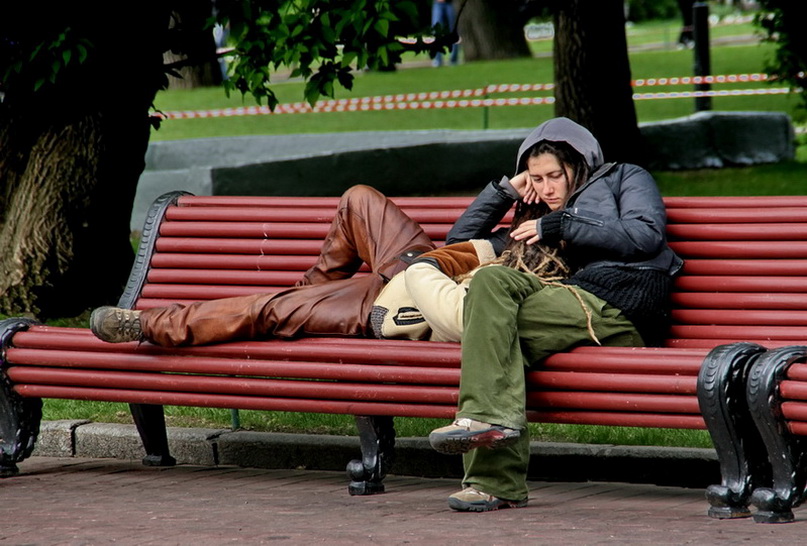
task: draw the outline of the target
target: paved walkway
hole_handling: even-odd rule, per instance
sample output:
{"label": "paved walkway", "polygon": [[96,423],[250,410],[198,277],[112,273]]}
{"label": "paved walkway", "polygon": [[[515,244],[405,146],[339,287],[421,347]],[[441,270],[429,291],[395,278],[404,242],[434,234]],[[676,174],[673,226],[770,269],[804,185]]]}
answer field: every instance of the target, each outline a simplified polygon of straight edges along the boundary
{"label": "paved walkway", "polygon": [[527,508],[480,514],[456,513],[447,508],[445,498],[457,489],[456,480],[388,476],[386,494],[351,498],[346,492],[346,478],[342,472],[249,469],[229,466],[210,467],[183,465],[167,469],[147,468],[134,461],[107,459],[34,457],[21,463],[21,475],[1,481],[2,493],[0,543],[19,545],[149,545],[266,544],[270,543],[354,545],[371,544],[656,544],[798,544],[807,536],[807,510],[797,509],[795,523],[775,525],[756,524],[751,520],[718,521],[707,518],[703,490],[631,484],[601,483],[531,482],[531,502]]}

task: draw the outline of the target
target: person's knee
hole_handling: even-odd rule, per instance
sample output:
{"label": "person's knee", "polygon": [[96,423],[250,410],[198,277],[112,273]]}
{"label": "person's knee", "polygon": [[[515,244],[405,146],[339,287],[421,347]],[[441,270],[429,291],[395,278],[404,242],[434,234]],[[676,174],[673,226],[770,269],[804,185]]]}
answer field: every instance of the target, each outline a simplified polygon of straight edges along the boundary
{"label": "person's knee", "polygon": [[370,197],[375,197],[383,195],[376,189],[370,186],[362,184],[358,184],[352,186],[345,191],[342,196],[342,200],[359,199]]}
{"label": "person's knee", "polygon": [[340,200],[340,209],[348,208],[354,210],[369,206],[374,206],[386,201],[386,197],[380,192],[374,188],[368,185],[358,184],[347,189],[343,194]]}
{"label": "person's knee", "polygon": [[521,301],[542,288],[542,284],[535,277],[504,266],[492,266],[479,269],[474,275],[469,286],[467,299],[483,298],[507,298],[517,301]]}
{"label": "person's knee", "polygon": [[509,279],[512,275],[513,270],[509,268],[500,266],[493,266],[489,267],[483,267],[476,272],[471,280],[469,292],[478,291],[505,290],[507,285],[511,284]]}

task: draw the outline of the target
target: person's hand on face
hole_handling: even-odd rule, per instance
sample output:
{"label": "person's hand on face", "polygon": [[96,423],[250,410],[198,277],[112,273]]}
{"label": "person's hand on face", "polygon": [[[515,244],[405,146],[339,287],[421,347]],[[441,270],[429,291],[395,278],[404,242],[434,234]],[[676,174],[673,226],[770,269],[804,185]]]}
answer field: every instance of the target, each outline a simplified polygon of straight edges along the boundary
{"label": "person's hand on face", "polygon": [[534,188],[527,170],[525,170],[510,180],[510,182],[513,187],[519,194],[522,201],[526,204],[533,204],[538,202],[538,195]]}

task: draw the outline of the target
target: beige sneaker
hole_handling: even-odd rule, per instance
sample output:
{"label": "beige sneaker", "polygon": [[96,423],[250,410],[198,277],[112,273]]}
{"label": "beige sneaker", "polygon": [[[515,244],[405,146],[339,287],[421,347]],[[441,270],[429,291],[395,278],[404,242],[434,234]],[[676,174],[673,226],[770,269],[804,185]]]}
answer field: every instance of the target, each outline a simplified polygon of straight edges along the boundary
{"label": "beige sneaker", "polygon": [[448,499],[449,507],[454,510],[461,511],[483,512],[497,510],[501,508],[518,508],[526,506],[528,502],[527,498],[517,501],[506,500],[487,494],[472,487],[467,487],[461,491],[451,495]]}
{"label": "beige sneaker", "polygon": [[104,341],[111,343],[118,343],[144,340],[140,325],[140,311],[107,306],[95,309],[90,316],[90,328],[94,335]]}
{"label": "beige sneaker", "polygon": [[430,445],[437,451],[446,454],[457,454],[464,453],[479,447],[487,447],[491,449],[495,449],[512,445],[520,438],[520,430],[485,423],[468,418],[458,418],[451,425],[433,430],[429,436]]}

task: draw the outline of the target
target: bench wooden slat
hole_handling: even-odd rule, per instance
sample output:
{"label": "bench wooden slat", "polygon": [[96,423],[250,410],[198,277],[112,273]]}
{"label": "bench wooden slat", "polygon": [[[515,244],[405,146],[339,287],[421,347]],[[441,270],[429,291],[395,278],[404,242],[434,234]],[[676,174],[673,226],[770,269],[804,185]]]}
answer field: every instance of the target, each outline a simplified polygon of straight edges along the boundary
{"label": "bench wooden slat", "polygon": [[676,289],[692,292],[762,292],[807,292],[807,277],[797,277],[793,276],[772,278],[765,277],[729,276],[704,276],[686,275],[676,279],[675,283]]}
{"label": "bench wooden slat", "polygon": [[178,284],[184,283],[205,284],[275,286],[291,286],[302,277],[305,270],[299,271],[264,271],[220,270],[184,269],[180,270],[174,269],[152,269],[148,275],[148,283],[155,283]]}
{"label": "bench wooden slat", "polygon": [[622,393],[616,398],[612,393],[586,392],[575,393],[565,392],[540,391],[527,393],[527,404],[529,408],[549,408],[563,410],[571,410],[578,409],[623,412],[638,412],[643,413],[656,412],[663,413],[700,415],[697,399],[690,396],[631,394]]}
{"label": "bench wooden slat", "polygon": [[594,373],[578,371],[571,372],[545,371],[533,371],[527,373],[527,381],[529,385],[544,390],[599,391],[630,393],[685,394],[696,394],[696,376],[662,375],[646,375],[623,373]]}
{"label": "bench wooden slat", "polygon": [[[278,255],[269,255],[257,256],[218,254],[214,255],[206,254],[190,254],[164,253],[155,256],[152,262],[152,268],[175,268],[194,269],[198,268],[261,271],[289,270],[300,271],[305,271],[316,262],[316,256]],[[362,269],[367,270],[365,265]]]}
{"label": "bench wooden slat", "polygon": [[720,345],[725,345],[735,343],[739,341],[761,345],[769,349],[792,345],[800,343],[804,339],[794,338],[782,338],[778,339],[764,338],[760,336],[748,337],[739,340],[735,337],[719,338],[712,338],[708,337],[700,338],[686,338],[670,337],[664,341],[664,347],[679,349],[683,348],[690,349],[695,349],[699,348],[712,349]]}
{"label": "bench wooden slat", "polygon": [[804,328],[783,326],[757,326],[689,325],[673,324],[670,333],[672,337],[699,339],[716,338],[730,340],[764,339],[769,340],[788,340],[797,339],[804,334]]}
{"label": "bench wooden slat", "polygon": [[667,208],[668,225],[683,223],[700,224],[712,224],[716,223],[733,224],[780,223],[786,224],[798,222],[802,223],[807,222],[807,210],[800,206],[795,206],[793,202],[786,206],[771,208],[758,207],[754,208],[737,208],[729,206],[706,208],[691,207],[685,208]]}
{"label": "bench wooden slat", "polygon": [[794,422],[803,422],[807,425],[807,403],[803,402],[796,402],[787,400],[782,402],[780,407],[783,415],[788,420]]}
{"label": "bench wooden slat", "polygon": [[807,382],[807,363],[797,361],[792,364],[788,369],[786,374],[789,379],[798,381],[802,381]]}
{"label": "bench wooden slat", "polygon": [[160,226],[160,236],[165,237],[205,237],[228,238],[253,238],[257,239],[272,238],[305,239],[316,239],[321,242],[327,234],[329,226],[323,223],[255,222],[198,222],[167,222]]}
{"label": "bench wooden slat", "polygon": [[706,242],[700,241],[671,241],[670,246],[685,259],[690,258],[729,259],[807,259],[807,241],[710,241]]}
{"label": "bench wooden slat", "polygon": [[674,322],[692,324],[746,325],[767,326],[807,326],[807,311],[765,310],[744,310],[741,314],[733,310],[673,309],[672,314]]}
{"label": "bench wooden slat", "polygon": [[[784,400],[800,400],[807,401],[807,383],[790,379],[783,379],[779,385],[781,395]],[[806,416],[804,420],[807,420]]]}
{"label": "bench wooden slat", "polygon": [[[267,207],[241,207],[237,208],[209,206],[211,207],[173,207],[167,210],[166,215],[167,225],[176,222],[206,222],[227,223],[236,222],[241,223],[248,222],[271,223],[316,223],[328,225],[335,215],[335,208],[308,208],[286,207],[271,208]],[[464,207],[451,209],[439,208],[414,208],[406,211],[408,216],[420,224],[453,224],[454,220],[463,212]]]}
{"label": "bench wooden slat", "polygon": [[15,365],[22,365],[101,370],[129,370],[143,372],[156,372],[163,371],[176,373],[233,375],[290,379],[319,379],[333,381],[340,380],[383,383],[388,382],[455,386],[459,385],[459,368],[419,366],[415,367],[356,364],[348,362],[328,363],[305,361],[276,361],[235,358],[161,356],[158,360],[149,355],[133,354],[116,354],[114,360],[104,353],[92,352],[14,348],[12,354]]}
{"label": "bench wooden slat", "polygon": [[[157,284],[147,284],[143,287],[142,295],[147,298],[158,298],[170,301],[178,300],[199,301],[252,295],[256,293],[255,286],[237,286],[203,285]],[[280,286],[262,286],[260,291],[268,293],[278,289],[287,288],[288,284]]]}
{"label": "bench wooden slat", "polygon": [[[668,209],[681,208],[685,209],[742,208],[757,209],[791,207],[807,207],[807,196],[673,196],[663,198]],[[254,196],[201,196],[185,195],[178,198],[178,206],[186,207],[193,206],[265,206],[288,207],[335,207],[339,201],[339,197]],[[438,208],[455,207],[464,209],[474,198],[467,196],[432,196],[427,198],[419,197],[389,197],[398,205],[405,208],[411,207],[424,208],[434,207]]]}
{"label": "bench wooden slat", "polygon": [[325,400],[344,400],[438,404],[457,404],[457,388],[428,385],[413,386],[371,383],[350,383],[346,382],[286,380],[251,377],[237,377],[156,373],[144,372],[104,370],[103,375],[91,370],[40,367],[36,366],[10,366],[7,371],[9,378],[18,383],[57,386],[143,390],[183,393],[205,393],[251,397],[296,398],[315,398]]}
{"label": "bench wooden slat", "polygon": [[[197,238],[176,238],[162,237],[156,241],[157,251],[162,252],[187,253],[236,254],[267,255],[273,254],[302,255],[318,256],[322,245],[322,240],[256,239]],[[439,237],[434,237],[432,241],[439,242],[443,240]],[[434,235],[426,232],[428,236]]]}
{"label": "bench wooden slat", "polygon": [[174,238],[162,237],[157,240],[155,245],[158,252],[195,253],[269,255],[274,254],[305,255],[318,256],[323,241],[309,240],[253,240],[210,238]]}
{"label": "bench wooden slat", "polygon": [[663,198],[668,210],[680,208],[686,209],[745,208],[763,210],[769,207],[777,208],[792,207],[807,207],[807,196],[672,196]]}
{"label": "bench wooden slat", "polygon": [[[38,367],[40,366],[13,366],[8,369],[8,376],[13,381],[30,385],[142,390],[178,393],[207,393],[250,397],[297,398],[307,399],[313,397],[323,400],[349,400],[383,402],[402,402],[418,404],[456,404],[458,387],[397,385],[338,382],[317,382],[246,377],[230,377],[199,375],[145,373],[133,371],[109,371],[99,375],[92,370]],[[528,395],[528,407],[533,408],[552,408],[621,411],[630,411],[699,414],[697,400],[691,396],[623,392],[617,399],[609,392],[562,392],[543,390]]]}
{"label": "bench wooden slat", "polygon": [[557,411],[551,412],[537,411],[528,413],[529,420],[534,422],[568,424],[575,424],[609,426],[643,427],[656,428],[687,429],[705,429],[703,418],[699,415],[636,413],[603,412],[585,411]]}
{"label": "bench wooden slat", "polygon": [[674,292],[671,297],[673,305],[680,308],[707,309],[765,309],[800,310],[807,309],[807,296],[803,293],[743,293],[739,292],[725,293],[706,293]]}
{"label": "bench wooden slat", "polygon": [[69,386],[29,385],[29,384],[14,386],[14,391],[24,397],[45,398],[53,398],[162,405],[182,405],[196,407],[229,408],[233,409],[345,414],[350,415],[382,415],[413,417],[452,418],[456,410],[456,405],[413,404],[305,399],[293,399],[193,393],[176,393],[156,391],[139,391],[131,389],[110,389]]}
{"label": "bench wooden slat", "polygon": [[738,275],[757,276],[807,276],[807,261],[803,260],[772,259],[742,260],[731,260],[693,259],[686,260],[682,273],[686,275]]}
{"label": "bench wooden slat", "polygon": [[[251,222],[169,222],[162,225],[160,231],[161,237],[233,238],[238,238],[262,240],[267,239],[312,239],[317,241],[321,244],[327,235],[330,226],[324,223],[294,223],[272,222],[257,223]],[[444,223],[421,222],[420,225],[433,241],[440,242],[446,238],[451,225]]]}
{"label": "bench wooden slat", "polygon": [[734,240],[747,241],[778,241],[789,240],[802,241],[807,240],[807,223],[793,224],[780,223],[770,224],[754,224],[745,223],[741,224],[670,224],[667,228],[667,233],[671,241],[682,239],[692,241]]}
{"label": "bench wooden slat", "polygon": [[[218,207],[223,206],[249,207],[254,206],[287,208],[294,207],[335,208],[339,202],[340,197],[317,196],[301,197],[279,196],[201,196],[185,195],[178,199],[178,206],[183,207],[199,206],[204,207],[214,206]],[[433,196],[428,198],[418,197],[390,197],[391,200],[404,209],[415,208],[419,209],[428,208],[456,208],[464,210],[472,201],[474,197],[462,196]]]}
{"label": "bench wooden slat", "polygon": [[789,431],[793,434],[799,436],[807,436],[807,422],[787,421],[786,424]]}
{"label": "bench wooden slat", "polygon": [[[460,355],[458,344],[420,341],[363,339],[357,338],[324,337],[320,338],[303,338],[292,340],[276,340],[275,344],[259,341],[246,341],[195,347],[183,347],[181,355],[190,357],[211,356],[248,359],[316,360],[322,362],[346,362],[409,366],[446,367],[458,368]],[[8,349],[11,355],[17,349],[46,349],[76,351],[95,351],[115,357],[122,354],[143,354],[158,357],[175,354],[176,350],[146,343],[140,344],[134,342],[110,345],[94,337],[89,330],[46,326],[40,325],[14,335],[14,346]],[[428,350],[428,359],[423,358],[418,350]]]}

